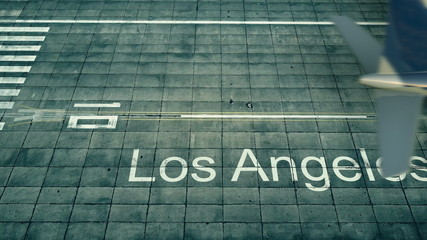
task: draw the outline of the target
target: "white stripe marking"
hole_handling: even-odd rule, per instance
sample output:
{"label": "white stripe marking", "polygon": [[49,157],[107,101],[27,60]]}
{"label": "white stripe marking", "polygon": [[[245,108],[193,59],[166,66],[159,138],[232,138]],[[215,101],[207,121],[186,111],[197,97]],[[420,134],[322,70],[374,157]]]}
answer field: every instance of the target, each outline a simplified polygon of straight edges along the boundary
{"label": "white stripe marking", "polygon": [[75,102],[74,107],[79,107],[86,108],[84,107],[91,108],[97,108],[108,107],[112,107],[116,108],[121,106],[121,104],[117,102],[112,102],[114,103],[108,103],[104,104],[100,103],[76,103]]}
{"label": "white stripe marking", "polygon": [[39,51],[41,47],[42,46],[36,45],[0,45],[0,51]]}
{"label": "white stripe marking", "polygon": [[43,41],[45,40],[45,36],[0,36],[0,41]]}
{"label": "white stripe marking", "polygon": [[[312,21],[218,21],[186,20],[127,20],[0,20],[0,23],[80,23],[95,24],[99,23],[116,24],[180,24],[208,24],[231,25],[333,25],[333,22],[325,21],[320,22]],[[388,22],[357,22],[357,24],[362,25],[388,25]]]}
{"label": "white stripe marking", "polygon": [[48,27],[0,27],[0,32],[48,32],[50,28]]}
{"label": "white stripe marking", "polygon": [[29,72],[31,70],[31,66],[0,66],[0,72]]}
{"label": "white stripe marking", "polygon": [[358,115],[231,115],[211,114],[201,114],[197,115],[180,115],[181,118],[207,119],[364,119],[368,118],[368,116]]}
{"label": "white stripe marking", "polygon": [[14,105],[14,102],[0,102],[0,109],[12,109]]}
{"label": "white stripe marking", "polygon": [[3,128],[5,124],[4,122],[0,122],[0,130],[3,130]]}
{"label": "white stripe marking", "polygon": [[19,89],[0,89],[0,96],[17,96],[19,95],[20,91]]}
{"label": "white stripe marking", "polygon": [[25,61],[29,62],[31,61],[35,61],[36,57],[35,55],[0,55],[0,61]]}
{"label": "white stripe marking", "polygon": [[22,84],[24,83],[26,78],[22,77],[0,77],[0,84]]}
{"label": "white stripe marking", "polygon": [[[100,128],[107,129],[115,129],[118,120],[118,116],[70,116],[68,127],[68,128],[83,129],[102,129]],[[108,124],[78,124],[78,120],[108,120]]]}

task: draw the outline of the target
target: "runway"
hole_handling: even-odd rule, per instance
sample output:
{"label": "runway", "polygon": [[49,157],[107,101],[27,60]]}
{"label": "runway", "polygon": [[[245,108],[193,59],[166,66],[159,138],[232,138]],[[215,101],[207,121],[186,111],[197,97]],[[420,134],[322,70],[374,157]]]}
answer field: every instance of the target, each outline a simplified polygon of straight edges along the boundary
{"label": "runway", "polygon": [[385,179],[378,167],[381,163],[376,136],[376,114],[372,89],[357,83],[362,71],[354,56],[330,21],[329,16],[340,15],[350,16],[382,43],[387,25],[387,1],[331,1],[327,0],[275,1],[91,1],[1,1],[0,7],[0,239],[426,239],[427,124],[424,114],[420,119],[411,171],[407,174]]}

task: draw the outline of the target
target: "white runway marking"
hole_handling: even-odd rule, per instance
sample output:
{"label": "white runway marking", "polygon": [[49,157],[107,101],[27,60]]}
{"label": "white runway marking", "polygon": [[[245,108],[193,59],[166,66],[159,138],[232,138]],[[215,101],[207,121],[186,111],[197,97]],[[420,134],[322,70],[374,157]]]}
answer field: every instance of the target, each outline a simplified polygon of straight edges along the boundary
{"label": "white runway marking", "polygon": [[36,57],[35,55],[0,55],[0,61],[12,61],[17,62],[21,61],[28,62],[35,61]]}
{"label": "white runway marking", "polygon": [[0,102],[0,109],[12,109],[14,105],[14,102]]}
{"label": "white runway marking", "polygon": [[[101,23],[110,24],[196,24],[200,25],[207,24],[230,25],[333,25],[333,22],[325,21],[265,21],[214,21],[206,20],[208,21],[198,20],[0,20],[0,23],[61,23],[59,24],[66,23],[74,24],[72,23],[93,24],[103,24]],[[387,22],[357,22],[357,24],[362,25],[387,25]]]}
{"label": "white runway marking", "polygon": [[[70,116],[68,127],[68,128],[81,129],[115,129],[118,120],[118,116]],[[108,120],[107,124],[78,124],[79,119],[80,120]]]}
{"label": "white runway marking", "polygon": [[19,89],[0,89],[0,96],[17,96],[19,95],[20,91]]}
{"label": "white runway marking", "polygon": [[[0,33],[7,33],[1,35],[0,38],[0,52],[23,52],[21,51],[35,52],[40,51],[41,47],[40,45],[7,45],[1,43],[2,42],[42,42],[45,40],[45,36],[19,36],[19,33],[31,33],[35,35],[34,33],[45,33],[49,31],[50,27],[0,27]],[[8,55],[0,55],[0,62],[35,62],[37,55]],[[31,71],[31,66],[0,66],[0,73],[27,73]],[[27,78],[23,77],[6,77],[0,77],[0,84],[23,84]],[[20,89],[0,89],[0,96],[18,96],[20,92]],[[0,102],[0,109],[12,109],[14,105],[14,102],[5,102]],[[4,126],[5,122],[0,122],[0,130],[2,130]],[[17,33],[11,36],[4,36],[8,33]],[[4,15],[4,11],[0,10],[0,15]],[[34,44],[36,43],[29,43]]]}
{"label": "white runway marking", "polygon": [[0,77],[0,84],[22,84],[24,83],[26,78],[22,77]]}
{"label": "white runway marking", "polygon": [[31,66],[0,66],[0,72],[29,72],[31,70]]}
{"label": "white runway marking", "polygon": [[36,45],[0,45],[0,51],[39,51],[41,47],[42,46]]}
{"label": "white runway marking", "polygon": [[75,102],[74,107],[89,108],[97,108],[108,107],[112,107],[116,108],[121,106],[121,104],[117,102],[113,102],[113,103],[80,103],[76,103]]}
{"label": "white runway marking", "polygon": [[364,119],[368,118],[368,116],[362,115],[243,115],[235,114],[231,115],[213,114],[197,114],[192,115],[180,115],[181,118],[205,119]]}
{"label": "white runway marking", "polygon": [[43,41],[45,40],[45,36],[0,36],[0,41]]}
{"label": "white runway marking", "polygon": [[48,27],[0,27],[0,32],[48,32],[50,28]]}

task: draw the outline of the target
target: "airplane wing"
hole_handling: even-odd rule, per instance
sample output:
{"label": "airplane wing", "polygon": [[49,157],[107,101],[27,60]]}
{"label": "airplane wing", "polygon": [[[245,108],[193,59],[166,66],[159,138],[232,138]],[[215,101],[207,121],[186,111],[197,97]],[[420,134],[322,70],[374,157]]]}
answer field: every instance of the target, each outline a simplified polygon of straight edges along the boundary
{"label": "airplane wing", "polygon": [[[409,93],[387,90],[377,90],[375,98],[378,122],[378,138],[382,160],[382,172],[385,177],[388,177],[402,173],[408,170],[409,166],[409,159],[413,151],[417,121],[417,117],[421,109],[422,96],[414,93]],[[391,34],[390,39],[386,39],[387,45],[386,50],[383,54],[383,47],[371,36],[359,26],[346,17],[333,17],[333,20],[354,53],[366,74],[379,72],[390,74],[394,74],[399,77],[398,73],[406,71],[408,69],[406,64],[400,60],[398,54],[390,53],[391,47],[396,44],[395,33]],[[390,26],[388,31],[390,34]]]}
{"label": "airplane wing", "polygon": [[362,67],[365,74],[374,73],[378,72],[378,66],[379,60],[382,54],[383,48],[377,40],[372,37],[372,36],[359,26],[355,24],[352,20],[347,17],[340,16],[336,16],[331,18],[339,30],[355,55]]}
{"label": "airplane wing", "polygon": [[423,97],[422,95],[412,94],[406,94],[401,92],[386,90],[375,90],[376,97],[375,101],[376,105],[378,122],[378,138],[380,149],[380,153],[382,157],[382,172],[385,177],[401,174],[409,169],[409,160],[413,153],[418,115],[420,113]]}

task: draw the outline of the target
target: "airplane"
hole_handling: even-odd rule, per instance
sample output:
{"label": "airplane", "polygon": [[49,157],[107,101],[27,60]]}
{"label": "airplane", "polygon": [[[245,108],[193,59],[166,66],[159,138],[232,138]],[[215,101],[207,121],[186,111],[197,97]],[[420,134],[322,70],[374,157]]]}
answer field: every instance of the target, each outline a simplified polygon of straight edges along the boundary
{"label": "airplane", "polygon": [[427,0],[391,0],[389,4],[389,19],[384,47],[361,27],[347,17],[340,16],[332,17],[333,21],[359,62],[365,75],[361,76],[359,83],[375,88],[375,104],[377,112],[378,124],[377,134],[382,160],[381,169],[384,177],[389,177],[399,175],[408,171],[410,166],[410,158],[414,150],[415,136],[417,129],[417,120],[420,113],[423,99],[427,94]]}

